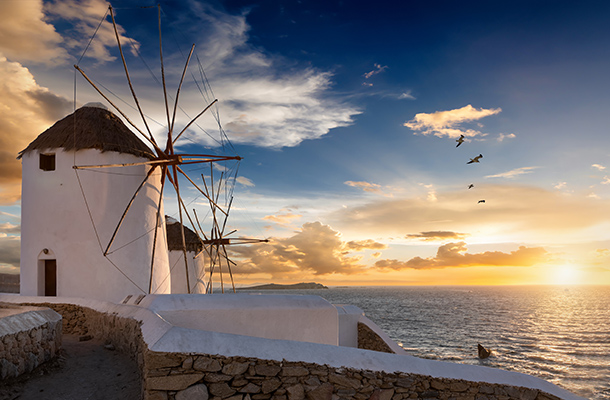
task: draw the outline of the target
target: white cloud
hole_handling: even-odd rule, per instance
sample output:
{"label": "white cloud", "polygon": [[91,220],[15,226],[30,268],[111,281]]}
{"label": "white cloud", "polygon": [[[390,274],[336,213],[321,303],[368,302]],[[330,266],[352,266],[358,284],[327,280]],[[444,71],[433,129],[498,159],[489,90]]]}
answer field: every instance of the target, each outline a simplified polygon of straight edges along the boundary
{"label": "white cloud", "polygon": [[[197,42],[196,55],[191,61],[191,71],[198,75],[196,61],[200,60],[220,102],[223,126],[233,142],[275,148],[297,146],[304,140],[321,138],[332,129],[350,125],[353,117],[361,112],[357,107],[333,98],[331,90],[333,76],[330,72],[318,70],[309,66],[300,67],[291,60],[265,53],[263,49],[249,43],[247,13],[234,15],[221,11],[208,4],[190,1],[190,12],[173,16],[171,22],[181,27],[188,41]],[[15,20],[27,26],[30,18],[35,31],[23,33],[23,46],[11,46],[10,29],[0,29],[0,51],[11,51],[17,59],[54,63],[67,61],[67,48],[75,58],[79,56],[107,9],[108,3],[103,0],[58,0],[45,6],[43,15],[42,2],[0,2],[1,6],[16,15]],[[126,91],[121,62],[98,64],[115,59],[116,55],[114,32],[106,17],[85,55],[90,59],[83,68],[91,77],[107,87],[119,96],[131,97]],[[140,63],[133,63],[129,65],[132,79],[147,114],[164,115],[154,107],[161,107],[163,103],[160,88],[151,86],[148,70]],[[178,47],[166,44],[163,49],[169,88],[173,88],[184,64]],[[131,48],[132,53],[141,46],[149,50],[157,46],[156,35],[146,36],[139,42],[120,24],[123,11],[119,8],[116,12],[119,34],[124,48]],[[181,104],[201,104],[201,99],[192,82],[185,82],[181,96]],[[211,140],[200,132],[188,131],[183,139],[209,145]],[[208,121],[197,121],[205,129],[218,126],[210,117]],[[156,12],[143,11],[150,15],[152,31],[156,30]],[[158,65],[156,59],[151,59],[150,66],[156,73]],[[79,100],[94,93],[83,91],[79,95]],[[62,27],[61,36],[51,23]],[[28,44],[37,44],[29,51]],[[132,119],[139,124],[138,117]]]}
{"label": "white cloud", "polygon": [[250,44],[246,14],[232,15],[217,10],[208,5],[192,2],[194,9],[189,22],[190,26],[206,25],[206,31],[199,34],[197,53],[221,105],[223,125],[232,142],[276,148],[296,146],[305,140],[321,138],[332,129],[352,124],[352,117],[361,112],[356,107],[336,100],[329,94],[332,83],[332,73],[309,67],[301,68],[295,67],[292,62],[281,57],[268,55],[261,49]]}
{"label": "white cloud", "polygon": [[605,185],[607,184],[610,184],[610,176],[604,176],[603,181],[600,183]]}
{"label": "white cloud", "polygon": [[482,132],[472,129],[461,128],[461,124],[476,121],[485,117],[497,114],[501,112],[501,108],[491,109],[477,109],[469,105],[460,108],[446,111],[439,111],[432,113],[419,113],[411,120],[403,124],[413,130],[415,134],[420,134],[427,135],[432,134],[439,137],[445,136],[455,138],[461,135],[472,137],[479,135],[483,135]]}
{"label": "white cloud", "polygon": [[559,182],[554,185],[555,190],[556,189],[562,189],[566,188],[567,184],[567,182]]}
{"label": "white cloud", "polygon": [[437,199],[437,194],[436,189],[435,189],[433,184],[426,184],[420,183],[421,186],[425,187],[428,191],[427,196],[426,198],[428,202],[435,202],[439,199]]}
{"label": "white cloud", "polygon": [[9,234],[16,234],[20,233],[21,229],[20,231],[21,226],[19,225],[12,224],[7,222],[8,223],[0,223],[0,233]]}
{"label": "white cloud", "polygon": [[497,140],[500,142],[504,141],[504,139],[511,139],[516,137],[516,135],[512,133],[508,134],[504,134],[500,133]]}
{"label": "white cloud", "polygon": [[267,215],[262,218],[263,220],[271,222],[279,225],[285,227],[289,227],[293,222],[302,218],[302,215],[293,213],[291,209],[281,209],[278,214],[272,215]]}
{"label": "white cloud", "polygon": [[404,92],[398,96],[398,99],[404,99],[415,100],[416,98],[412,95],[412,91],[410,90]]}
{"label": "white cloud", "polygon": [[60,34],[55,30],[54,26],[46,22],[43,12],[43,0],[33,0],[31,1],[0,1],[0,13],[2,20],[0,27],[0,54],[13,61],[53,64],[61,63],[68,59],[68,52],[62,47],[64,41]]}
{"label": "white cloud", "polygon": [[524,167],[518,168],[505,172],[493,175],[488,175],[484,177],[489,178],[503,178],[512,179],[520,175],[527,174],[533,172],[533,170],[538,168],[540,167],[534,166],[532,167]]}
{"label": "white cloud", "polygon": [[[91,36],[96,30],[109,5],[106,0],[58,0],[44,4],[39,0],[30,1],[0,1],[0,14],[3,18],[3,22],[0,26],[0,53],[4,54],[9,60],[24,63],[34,63],[50,65],[64,64],[71,59],[75,60],[80,56],[80,52],[85,48]],[[107,18],[96,33],[96,40],[92,41],[87,52],[87,57],[92,57],[99,61],[111,61],[116,58],[110,55],[108,48],[116,46],[115,34],[111,24]],[[124,35],[125,31],[119,24],[117,28],[124,48],[131,49],[133,53],[138,43]],[[71,22],[73,26],[60,34],[53,24],[59,20]]]}
{"label": "white cloud", "polygon": [[375,69],[371,71],[364,74],[365,79],[368,79],[375,75],[380,73],[384,71],[384,70],[388,68],[387,66],[382,66],[379,64],[375,63],[374,65]]}
{"label": "white cloud", "polygon": [[591,167],[596,169],[600,171],[602,171],[606,169],[606,167],[602,165],[598,164],[592,164]]}
{"label": "white cloud", "polygon": [[359,188],[365,192],[374,193],[382,195],[391,197],[391,194],[387,194],[381,189],[381,185],[373,183],[362,181],[347,181],[343,183],[352,187]]}
{"label": "white cloud", "polygon": [[[108,9],[109,3],[104,0],[57,0],[45,6],[45,12],[54,19],[69,21],[73,24],[73,28],[63,33],[65,44],[76,56],[80,57],[80,52],[88,45],[86,56],[102,62],[113,61],[117,57],[111,55],[109,49],[116,47],[116,36],[109,16],[100,26],[100,21]],[[139,48],[139,43],[132,38],[125,35],[125,30],[117,21],[117,29],[123,50],[131,50],[132,54],[137,55],[136,49]],[[120,17],[120,12],[113,9],[115,17]],[[95,31],[95,39],[89,43],[88,42]]]}
{"label": "white cloud", "polygon": [[240,176],[239,175],[236,179],[237,182],[244,186],[250,187],[254,187],[255,185],[250,179]]}

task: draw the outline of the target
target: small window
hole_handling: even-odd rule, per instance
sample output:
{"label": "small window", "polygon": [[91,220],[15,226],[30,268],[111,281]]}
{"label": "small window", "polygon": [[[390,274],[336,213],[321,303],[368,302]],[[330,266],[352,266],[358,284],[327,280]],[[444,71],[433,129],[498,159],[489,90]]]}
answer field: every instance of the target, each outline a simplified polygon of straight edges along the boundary
{"label": "small window", "polygon": [[39,166],[41,170],[46,171],[54,171],[55,169],[55,154],[42,154],[41,152],[40,157],[40,161]]}

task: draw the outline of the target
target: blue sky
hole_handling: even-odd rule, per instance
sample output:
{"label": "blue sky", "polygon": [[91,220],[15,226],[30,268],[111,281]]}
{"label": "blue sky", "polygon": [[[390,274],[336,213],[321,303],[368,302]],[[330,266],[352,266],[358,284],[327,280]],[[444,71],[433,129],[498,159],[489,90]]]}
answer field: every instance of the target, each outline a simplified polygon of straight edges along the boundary
{"label": "blue sky", "polygon": [[[242,161],[230,223],[241,235],[271,238],[270,244],[236,248],[238,282],[315,280],[331,284],[379,284],[610,283],[610,94],[610,30],[607,26],[610,3],[599,1],[577,3],[565,1],[457,2],[447,1],[358,3],[337,1],[261,2],[236,1],[218,2],[162,2],[166,67],[172,79],[181,72],[185,53],[192,42],[214,92],[223,125]],[[0,67],[4,72],[0,105],[0,132],[4,146],[1,187],[3,239],[0,249],[4,270],[16,272],[19,214],[19,165],[13,157],[49,125],[73,110],[73,67],[108,7],[103,1],[8,2],[0,3],[4,22],[0,30]],[[113,3],[134,81],[151,118],[163,122],[162,98],[147,69],[131,49],[134,43],[153,71],[158,71],[156,17],[155,1],[127,1]],[[123,98],[129,99],[112,36],[105,23],[78,65]],[[197,88],[188,83],[182,97],[190,115],[202,109]],[[191,130],[183,150],[204,151],[201,131]],[[78,77],[77,104],[100,98]],[[457,149],[455,139],[464,133],[467,141]],[[484,156],[478,164],[465,164],[480,153]],[[202,119],[201,126],[210,128],[214,121]]]}

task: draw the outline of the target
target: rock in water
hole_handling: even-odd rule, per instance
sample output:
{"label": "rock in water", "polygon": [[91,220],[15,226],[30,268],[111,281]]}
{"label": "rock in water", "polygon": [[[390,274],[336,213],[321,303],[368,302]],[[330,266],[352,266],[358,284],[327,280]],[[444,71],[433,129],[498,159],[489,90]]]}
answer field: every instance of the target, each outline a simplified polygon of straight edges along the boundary
{"label": "rock in water", "polygon": [[492,353],[491,350],[487,349],[480,344],[478,344],[478,356],[480,359],[484,359],[488,358],[491,354]]}

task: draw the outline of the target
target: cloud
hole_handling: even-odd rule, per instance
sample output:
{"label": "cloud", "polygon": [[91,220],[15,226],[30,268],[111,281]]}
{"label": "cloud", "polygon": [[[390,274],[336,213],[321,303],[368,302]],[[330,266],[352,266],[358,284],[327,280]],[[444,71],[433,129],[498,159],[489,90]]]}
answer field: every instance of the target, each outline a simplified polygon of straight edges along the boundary
{"label": "cloud", "polygon": [[297,233],[291,237],[285,238],[274,238],[268,243],[255,246],[234,247],[230,250],[242,260],[234,270],[234,274],[241,274],[266,273],[275,278],[295,276],[300,276],[304,273],[310,273],[316,276],[334,274],[354,274],[364,272],[365,268],[361,263],[362,256],[353,256],[350,252],[358,250],[385,248],[382,244],[369,240],[346,242],[342,241],[340,233],[330,227],[319,222],[305,223]]}
{"label": "cloud", "polygon": [[406,238],[411,239],[419,239],[425,241],[433,241],[451,239],[463,239],[469,235],[467,234],[448,231],[428,231],[426,232],[421,232],[418,234],[409,234],[405,235]]}
{"label": "cloud", "polygon": [[505,172],[493,175],[488,175],[484,177],[489,178],[501,178],[512,179],[520,175],[527,174],[533,172],[534,169],[540,168],[541,167],[534,166],[532,167],[524,167],[518,168]]}
{"label": "cloud", "polygon": [[416,98],[412,95],[412,91],[411,90],[407,90],[409,91],[404,92],[398,96],[398,99],[403,99],[416,100]]}
{"label": "cloud", "polygon": [[604,248],[600,249],[596,249],[596,257],[600,257],[604,258],[606,257],[610,257],[610,249]]}
{"label": "cloud", "polygon": [[355,241],[350,241],[345,243],[345,247],[350,250],[359,251],[369,249],[378,250],[385,249],[389,246],[375,241],[371,239]]}
{"label": "cloud", "polygon": [[435,202],[438,200],[437,195],[436,189],[435,189],[433,184],[421,184],[420,182],[420,185],[424,186],[428,191],[427,198],[426,198],[428,202]]}
{"label": "cloud", "polygon": [[549,254],[543,247],[530,247],[520,246],[518,250],[507,253],[496,251],[489,251],[482,253],[471,254],[466,252],[467,250],[465,241],[445,244],[439,247],[435,257],[427,258],[415,257],[407,261],[401,261],[389,259],[380,260],[375,263],[375,267],[381,270],[430,269],[481,266],[502,266],[523,267],[532,266],[549,260]]}
{"label": "cloud", "polygon": [[282,214],[274,215],[269,215],[262,218],[264,220],[268,221],[284,226],[288,226],[295,221],[301,218],[303,216],[300,214],[294,214],[289,210],[281,210]]}
{"label": "cloud", "polygon": [[610,176],[604,176],[603,181],[600,183],[605,185],[607,184],[610,184]]}
{"label": "cloud", "polygon": [[554,188],[557,189],[562,189],[566,188],[567,184],[567,182],[559,182],[555,184],[554,183]]}
{"label": "cloud", "polygon": [[8,223],[0,223],[0,233],[9,234],[17,234],[21,232],[20,228],[22,227],[19,225],[12,224],[7,222]]}
{"label": "cloud", "polygon": [[375,69],[371,71],[364,74],[362,75],[366,78],[364,79],[368,79],[375,75],[380,73],[384,71],[384,70],[388,68],[387,66],[382,66],[379,64],[375,63],[374,65]]}
{"label": "cloud", "polygon": [[501,142],[505,139],[511,139],[516,137],[516,135],[512,133],[510,134],[504,134],[500,133],[497,140],[500,142]]}
{"label": "cloud", "polygon": [[501,112],[501,108],[491,109],[477,109],[469,105],[460,108],[446,111],[439,111],[432,113],[419,113],[411,120],[403,124],[413,130],[415,134],[420,134],[427,135],[432,134],[439,137],[448,137],[455,138],[461,135],[472,137],[483,134],[481,132],[473,129],[465,129],[460,126],[461,124],[480,120],[485,117],[497,114]]}
{"label": "cloud", "polygon": [[508,184],[484,185],[486,204],[491,206],[482,211],[476,204],[478,198],[468,191],[462,190],[449,191],[443,190],[436,192],[437,201],[429,201],[423,196],[387,199],[383,198],[371,198],[367,203],[346,208],[339,208],[325,216],[325,221],[343,232],[365,232],[369,235],[376,237],[404,236],[405,226],[415,232],[441,231],[469,232],[474,239],[481,238],[487,239],[499,237],[504,241],[526,242],[530,240],[540,241],[541,237],[549,240],[556,238],[564,243],[579,239],[579,235],[584,234],[589,230],[610,221],[610,216],[607,211],[610,207],[610,200],[606,199],[593,200],[583,196],[567,196],[556,190],[523,185]]}
{"label": "cloud", "polygon": [[[109,49],[116,49],[116,35],[109,16],[107,16],[104,22],[100,25],[101,20],[108,10],[109,3],[104,0],[57,0],[45,6],[45,12],[54,20],[71,21],[72,28],[63,32],[65,44],[71,52],[76,54],[80,57],[81,52],[88,46],[85,56],[94,59],[99,62],[115,61],[117,57],[111,55]],[[141,45],[132,38],[125,35],[125,30],[117,21],[117,29],[123,50],[130,50],[133,55],[137,55],[137,50]],[[113,9],[116,17],[120,17],[121,11]],[[90,38],[95,31],[95,39],[89,43]]]}
{"label": "cloud", "polygon": [[[192,12],[177,22],[182,26],[206,26],[205,33],[194,27],[192,34],[196,36],[197,54],[214,89],[215,95],[221,102],[223,126],[233,142],[273,148],[291,147],[299,145],[302,141],[316,139],[326,135],[331,129],[351,125],[353,116],[361,112],[358,108],[334,98],[331,91],[333,74],[310,67],[298,67],[293,60],[265,53],[261,48],[249,43],[249,26],[246,20],[247,14],[232,15],[218,10],[207,4],[191,1]],[[202,141],[192,135],[190,139]]]}
{"label": "cloud", "polygon": [[[68,60],[77,58],[86,46],[92,34],[96,31],[101,19],[105,15],[109,3],[103,0],[58,0],[44,4],[42,1],[0,1],[0,13],[3,17],[3,22],[0,26],[0,52],[10,60],[25,63],[45,64],[50,66],[67,63]],[[109,47],[116,48],[116,37],[108,17],[97,31],[95,40],[90,43],[86,56],[94,58],[98,61],[111,61],[117,58],[110,55]],[[124,48],[131,49],[133,54],[140,45],[124,34],[125,30],[118,24],[117,29]],[[60,34],[52,23],[59,22],[68,21],[73,25]]]}
{"label": "cloud", "polygon": [[68,58],[68,52],[61,47],[64,41],[60,34],[55,30],[54,26],[46,22],[44,13],[42,0],[33,0],[31,1],[0,1],[0,15],[2,15],[2,24],[0,24],[0,56],[4,55],[12,61],[54,64],[65,62]]}
{"label": "cloud", "polygon": [[591,167],[596,169],[600,171],[602,171],[606,169],[606,167],[602,165],[598,164],[592,164]]}
{"label": "cloud", "polygon": [[237,182],[244,186],[250,187],[254,187],[255,185],[250,179],[240,176],[236,178],[236,182]]}
{"label": "cloud", "polygon": [[4,57],[0,57],[0,109],[4,110],[0,115],[0,169],[2,173],[0,177],[0,204],[10,204],[20,199],[21,166],[20,161],[16,159],[18,152],[22,150],[34,139],[54,122],[68,113],[72,106],[70,101],[54,94],[44,87],[39,86],[28,69],[16,62],[10,62]]}
{"label": "cloud", "polygon": [[345,184],[352,187],[359,188],[366,192],[380,194],[385,196],[389,196],[381,190],[381,185],[362,181],[347,181],[343,183]]}

